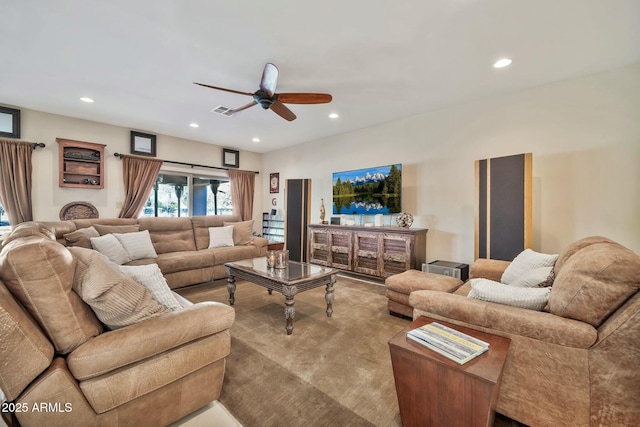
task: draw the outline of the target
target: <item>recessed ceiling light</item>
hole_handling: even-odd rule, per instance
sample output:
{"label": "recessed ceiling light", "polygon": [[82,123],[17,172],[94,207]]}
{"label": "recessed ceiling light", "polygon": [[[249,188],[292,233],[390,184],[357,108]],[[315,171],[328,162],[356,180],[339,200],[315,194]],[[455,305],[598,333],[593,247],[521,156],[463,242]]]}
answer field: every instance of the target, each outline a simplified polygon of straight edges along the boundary
{"label": "recessed ceiling light", "polygon": [[255,143],[256,143],[260,142],[260,138],[255,137],[251,139],[253,140],[252,141]]}
{"label": "recessed ceiling light", "polygon": [[512,60],[508,58],[503,58],[494,63],[493,67],[496,68],[503,68],[509,66],[512,62]]}
{"label": "recessed ceiling light", "polygon": [[335,113],[330,113],[329,116],[330,118],[335,119],[339,117],[339,114]]}
{"label": "recessed ceiling light", "polygon": [[91,98],[87,97],[81,97],[80,100],[87,103],[92,103],[95,101]]}
{"label": "recessed ceiling light", "polygon": [[196,123],[190,123],[189,126],[194,128],[198,128],[200,126]]}

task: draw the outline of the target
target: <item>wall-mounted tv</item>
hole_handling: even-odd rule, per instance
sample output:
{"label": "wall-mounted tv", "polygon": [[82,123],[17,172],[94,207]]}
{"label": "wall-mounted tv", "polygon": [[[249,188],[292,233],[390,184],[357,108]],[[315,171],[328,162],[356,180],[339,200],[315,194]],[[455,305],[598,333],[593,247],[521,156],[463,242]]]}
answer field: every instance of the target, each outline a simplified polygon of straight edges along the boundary
{"label": "wall-mounted tv", "polygon": [[401,212],[402,167],[401,163],[385,166],[333,173],[333,214],[389,214]]}

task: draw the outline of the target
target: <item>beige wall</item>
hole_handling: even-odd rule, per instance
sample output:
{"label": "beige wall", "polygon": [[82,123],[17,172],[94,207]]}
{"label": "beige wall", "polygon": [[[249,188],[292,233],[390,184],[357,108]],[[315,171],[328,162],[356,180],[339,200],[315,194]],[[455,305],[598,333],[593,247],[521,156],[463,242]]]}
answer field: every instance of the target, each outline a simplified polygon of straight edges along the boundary
{"label": "beige wall", "polygon": [[[33,154],[33,212],[35,221],[58,220],[60,208],[71,201],[88,201],[94,204],[99,211],[101,217],[117,217],[120,211],[119,205],[124,199],[124,189],[122,173],[122,161],[114,156],[116,152],[126,154],[130,152],[130,130],[136,130],[154,134],[153,130],[131,129],[30,110],[21,108],[21,139],[30,142],[42,142],[46,144],[45,149],[39,148]],[[62,188],[58,186],[58,145],[55,138],[63,138],[105,144],[105,189],[88,189]],[[163,135],[157,135],[157,158],[213,166],[222,166],[222,147]],[[261,155],[255,153],[242,151],[240,155],[240,165],[242,169],[260,171],[261,165]],[[203,168],[193,168],[175,165],[165,164],[163,170],[179,171],[189,173],[227,173]],[[254,206],[255,217],[258,218],[262,209],[261,189],[257,188]],[[262,184],[258,174],[257,185]],[[260,230],[260,224],[256,224],[256,230]]]}
{"label": "beige wall", "polygon": [[[328,219],[331,215],[332,172],[396,163],[403,163],[403,210],[414,214],[414,227],[428,227],[427,260],[474,261],[474,160],[529,152],[533,152],[533,250],[556,253],[576,239],[595,234],[609,236],[640,254],[640,64],[582,78],[565,81],[506,96],[453,107],[265,154],[263,158],[264,207],[270,207],[273,195],[269,193],[267,182],[269,173],[279,171],[282,189],[287,178],[312,178],[312,220],[319,223],[320,199],[324,198]],[[284,193],[276,195],[278,209],[283,209]]]}

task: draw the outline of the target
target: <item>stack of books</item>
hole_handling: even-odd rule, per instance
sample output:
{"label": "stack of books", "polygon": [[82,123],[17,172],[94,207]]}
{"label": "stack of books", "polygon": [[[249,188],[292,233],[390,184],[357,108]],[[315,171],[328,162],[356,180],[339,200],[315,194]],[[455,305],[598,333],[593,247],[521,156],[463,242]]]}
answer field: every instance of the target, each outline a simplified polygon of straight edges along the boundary
{"label": "stack of books", "polygon": [[463,364],[485,352],[489,349],[489,343],[480,340],[436,322],[432,322],[407,332],[407,338],[412,340],[460,364]]}

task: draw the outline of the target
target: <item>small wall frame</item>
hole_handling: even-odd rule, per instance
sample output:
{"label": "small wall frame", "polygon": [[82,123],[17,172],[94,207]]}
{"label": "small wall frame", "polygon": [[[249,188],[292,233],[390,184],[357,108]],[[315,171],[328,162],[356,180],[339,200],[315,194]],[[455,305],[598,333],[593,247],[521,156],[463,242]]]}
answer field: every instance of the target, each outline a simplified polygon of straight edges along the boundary
{"label": "small wall frame", "polygon": [[223,148],[223,154],[222,152],[223,162],[223,166],[228,167],[235,168],[239,168],[239,151],[225,148]]}
{"label": "small wall frame", "polygon": [[15,138],[20,139],[20,110],[7,107],[0,107],[0,137]]}
{"label": "small wall frame", "polygon": [[156,157],[156,135],[139,132],[135,131],[131,131],[130,140],[130,152],[131,154],[147,156]]}

